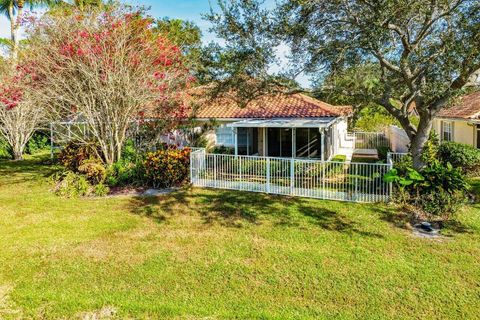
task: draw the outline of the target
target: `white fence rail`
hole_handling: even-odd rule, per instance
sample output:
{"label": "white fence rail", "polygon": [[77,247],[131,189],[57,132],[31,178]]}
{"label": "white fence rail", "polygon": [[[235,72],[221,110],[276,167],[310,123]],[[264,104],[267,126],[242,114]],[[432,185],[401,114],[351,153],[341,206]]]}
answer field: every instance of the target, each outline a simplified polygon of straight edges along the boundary
{"label": "white fence rail", "polygon": [[379,147],[389,147],[390,143],[388,138],[384,133],[376,132],[349,132],[349,138],[354,140],[354,148],[358,150],[369,150],[376,149]]}
{"label": "white fence rail", "polygon": [[383,202],[389,200],[391,192],[391,185],[383,181],[383,175],[391,169],[391,165],[387,164],[353,163],[285,158],[207,154],[202,150],[191,152],[191,181],[194,186],[257,192],[335,200],[359,202]]}
{"label": "white fence rail", "polygon": [[409,155],[409,153],[402,153],[394,152],[390,152],[388,153],[387,154],[387,162],[390,162],[395,163],[401,161],[404,157]]}

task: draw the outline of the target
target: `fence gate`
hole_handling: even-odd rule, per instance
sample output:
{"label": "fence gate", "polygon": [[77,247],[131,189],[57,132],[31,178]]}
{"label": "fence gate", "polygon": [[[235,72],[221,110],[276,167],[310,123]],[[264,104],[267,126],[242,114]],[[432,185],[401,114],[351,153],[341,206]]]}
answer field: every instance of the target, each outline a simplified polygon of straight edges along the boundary
{"label": "fence gate", "polygon": [[190,172],[191,176],[191,181],[194,186],[267,193],[324,199],[359,202],[384,202],[389,200],[391,192],[391,185],[383,181],[383,175],[391,169],[391,164],[353,163],[285,158],[208,154],[203,150],[194,150],[191,154]]}

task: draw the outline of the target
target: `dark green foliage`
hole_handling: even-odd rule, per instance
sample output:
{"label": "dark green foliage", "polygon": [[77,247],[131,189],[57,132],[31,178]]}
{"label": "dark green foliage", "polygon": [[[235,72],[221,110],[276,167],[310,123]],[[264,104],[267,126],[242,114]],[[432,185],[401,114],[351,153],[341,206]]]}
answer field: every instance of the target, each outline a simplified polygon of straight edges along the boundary
{"label": "dark green foliage", "polygon": [[[325,81],[317,87],[331,95],[355,102],[370,102],[382,106],[398,121],[409,137],[414,166],[419,169],[425,165],[421,158],[423,147],[432,126],[433,116],[455,98],[463,93],[473,74],[480,68],[480,47],[478,43],[480,35],[480,2],[476,0],[434,1],[426,0],[326,1],[281,0],[272,8],[260,0],[241,1],[237,0],[225,1],[221,0],[218,13],[212,13],[206,17],[214,24],[213,30],[225,43],[224,47],[212,46],[209,53],[205,55],[211,62],[206,68],[208,75],[206,79],[215,82],[217,91],[232,91],[241,96],[236,100],[249,102],[253,96],[269,93],[273,90],[292,92],[298,91],[299,87],[278,88],[287,85],[289,81],[278,82],[279,75],[292,79],[303,72]],[[278,74],[271,73],[271,66],[279,59],[277,47],[281,44],[290,48],[290,67]],[[420,121],[412,121],[409,115],[414,102]],[[336,80],[339,88],[332,88]],[[339,79],[328,79],[343,74]],[[358,65],[367,66],[359,71]],[[356,74],[363,71],[364,76]]]}
{"label": "dark green foliage", "polygon": [[121,160],[108,167],[107,171],[106,184],[112,187],[115,186],[135,186],[142,185],[145,180],[145,172],[143,162],[139,160],[135,162],[125,161],[127,160]]}
{"label": "dark green foliage", "polygon": [[25,149],[25,153],[28,154],[34,154],[40,151],[46,150],[50,148],[50,140],[48,136],[45,132],[37,131],[32,136],[28,142]]}
{"label": "dark green foliage", "polygon": [[231,147],[221,146],[215,146],[211,151],[211,153],[217,154],[221,154],[232,155],[235,153],[235,149]]}
{"label": "dark green foliage", "polygon": [[0,138],[0,159],[12,159],[12,152],[11,148],[7,142],[1,137]]}
{"label": "dark green foliage", "polygon": [[377,152],[379,160],[384,161],[388,160],[387,159],[388,152],[390,152],[390,148],[385,146],[379,146],[381,147],[377,147]]}
{"label": "dark green foliage", "polygon": [[453,167],[459,168],[463,172],[466,174],[475,174],[480,172],[480,150],[473,147],[469,145],[453,142],[445,142],[440,145],[438,150],[438,154],[440,159],[444,164],[451,163]]}
{"label": "dark green foliage", "polygon": [[432,163],[419,172],[408,165],[404,166],[401,171],[395,167],[383,177],[384,181],[394,183],[397,187],[397,200],[403,204],[408,204],[413,205],[416,209],[420,209],[422,213],[431,216],[447,219],[458,210],[458,208],[466,201],[466,196],[469,186],[461,171],[449,164],[444,165],[437,161]]}

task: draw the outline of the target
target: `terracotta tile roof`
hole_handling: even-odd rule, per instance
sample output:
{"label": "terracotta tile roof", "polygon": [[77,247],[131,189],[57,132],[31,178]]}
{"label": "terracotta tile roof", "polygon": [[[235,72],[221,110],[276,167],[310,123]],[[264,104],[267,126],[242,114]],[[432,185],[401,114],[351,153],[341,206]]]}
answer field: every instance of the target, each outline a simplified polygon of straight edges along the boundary
{"label": "terracotta tile roof", "polygon": [[302,94],[285,95],[277,94],[279,95],[266,96],[255,100],[250,103],[245,108],[241,108],[232,100],[225,98],[220,98],[213,101],[207,101],[200,103],[196,115],[197,118],[222,118],[226,119],[231,118],[312,118],[329,117],[346,116],[352,114],[352,106],[334,106],[329,104]]}
{"label": "terracotta tile roof", "polygon": [[480,119],[480,91],[478,91],[462,97],[453,105],[451,107],[447,107],[443,109],[439,112],[438,117],[450,118],[473,119]]}

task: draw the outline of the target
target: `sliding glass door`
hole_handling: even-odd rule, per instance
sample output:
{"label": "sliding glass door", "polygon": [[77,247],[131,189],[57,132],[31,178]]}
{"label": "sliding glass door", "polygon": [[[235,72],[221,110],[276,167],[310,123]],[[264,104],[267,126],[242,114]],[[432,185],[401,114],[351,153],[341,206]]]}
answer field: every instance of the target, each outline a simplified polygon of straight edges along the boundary
{"label": "sliding glass door", "polygon": [[321,140],[322,136],[318,129],[319,128],[296,128],[296,157],[301,158],[321,158]]}
{"label": "sliding glass door", "polygon": [[268,156],[275,157],[292,157],[292,128],[268,128]]}

